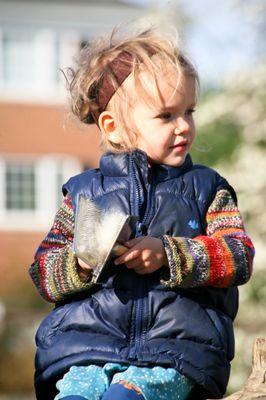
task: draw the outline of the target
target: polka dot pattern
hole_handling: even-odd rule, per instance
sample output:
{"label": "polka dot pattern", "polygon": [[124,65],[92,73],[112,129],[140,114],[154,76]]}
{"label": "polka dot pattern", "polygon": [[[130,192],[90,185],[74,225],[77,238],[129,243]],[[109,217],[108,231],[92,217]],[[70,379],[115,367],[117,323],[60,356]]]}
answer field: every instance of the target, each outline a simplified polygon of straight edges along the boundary
{"label": "polka dot pattern", "polygon": [[171,368],[155,367],[151,368],[132,366],[124,366],[117,363],[108,363],[101,367],[94,365],[84,367],[79,367],[73,366],[56,385],[60,393],[54,398],[57,400],[64,398],[65,396],[76,395],[82,396],[89,400],[100,400],[105,392],[112,383],[117,383],[124,381],[140,389],[145,400],[186,400],[194,385],[192,381],[182,375],[176,370]]}

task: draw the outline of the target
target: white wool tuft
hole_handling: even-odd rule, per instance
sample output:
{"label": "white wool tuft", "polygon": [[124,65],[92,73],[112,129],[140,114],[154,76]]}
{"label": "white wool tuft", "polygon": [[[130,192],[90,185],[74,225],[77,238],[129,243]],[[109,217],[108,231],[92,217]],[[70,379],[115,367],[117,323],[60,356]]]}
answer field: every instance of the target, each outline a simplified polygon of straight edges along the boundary
{"label": "white wool tuft", "polygon": [[102,216],[102,220],[98,225],[95,230],[95,235],[97,239],[98,245],[98,251],[101,258],[109,251],[114,244],[114,240],[119,233],[124,216],[121,212],[113,211],[112,210],[110,214],[105,214]]}
{"label": "white wool tuft", "polygon": [[108,210],[108,212],[103,213],[95,203],[89,199],[81,196],[79,200],[78,209],[78,219],[75,233],[76,241],[75,239],[76,252],[83,260],[92,266],[100,265],[104,263],[107,256],[113,247],[125,220],[125,215],[117,210]]}

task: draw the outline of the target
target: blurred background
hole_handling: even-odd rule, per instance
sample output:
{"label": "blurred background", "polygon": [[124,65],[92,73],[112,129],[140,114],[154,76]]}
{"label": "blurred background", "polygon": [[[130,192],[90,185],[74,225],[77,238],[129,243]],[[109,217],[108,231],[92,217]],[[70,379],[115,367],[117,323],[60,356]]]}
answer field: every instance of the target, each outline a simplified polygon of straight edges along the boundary
{"label": "blurred background", "polygon": [[28,269],[36,249],[50,227],[61,198],[61,185],[71,176],[87,168],[97,166],[100,153],[98,146],[100,138],[96,127],[82,125],[73,119],[69,111],[63,75],[60,70],[71,66],[78,51],[96,35],[110,31],[114,25],[130,22],[138,27],[158,25],[163,28],[172,24],[178,29],[186,48],[199,71],[201,79],[201,93],[196,116],[198,135],[193,152],[194,161],[216,168],[235,188],[238,194],[239,206],[245,221],[247,230],[254,242],[257,250],[252,281],[240,288],[240,311],[235,322],[236,344],[236,356],[233,362],[228,394],[242,387],[251,370],[251,348],[254,337],[266,337],[266,264],[266,208],[265,199],[266,195],[265,72],[265,18],[266,0],[224,0],[220,2],[209,0],[175,0],[171,1],[119,0],[45,0],[0,1],[0,247],[0,400],[33,399],[34,334],[40,321],[52,307],[39,297],[28,275]]}

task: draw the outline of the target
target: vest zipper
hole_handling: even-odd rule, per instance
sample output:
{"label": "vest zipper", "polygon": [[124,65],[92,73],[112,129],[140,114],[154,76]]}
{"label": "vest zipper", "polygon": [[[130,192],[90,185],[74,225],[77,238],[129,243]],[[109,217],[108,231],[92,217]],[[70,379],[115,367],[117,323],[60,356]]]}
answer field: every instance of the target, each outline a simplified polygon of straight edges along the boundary
{"label": "vest zipper", "polygon": [[132,346],[130,349],[129,354],[129,358],[132,359],[136,360],[141,342],[142,332],[141,334],[142,328],[142,319],[144,302],[143,295],[144,294],[142,281],[140,281],[138,286],[137,284],[136,289],[136,298],[134,301],[134,306],[133,313],[132,317],[136,324],[132,324],[132,329],[130,339]]}
{"label": "vest zipper", "polygon": [[147,233],[148,226],[152,217],[153,207],[153,196],[155,188],[154,189],[153,180],[153,174],[151,174],[150,183],[148,183],[147,198],[147,204],[144,217],[142,221],[142,232],[144,227],[145,231],[145,236]]}
{"label": "vest zipper", "polygon": [[[136,292],[137,298],[135,301],[135,319],[136,323],[135,330],[135,337],[131,340],[134,340],[134,345],[131,349],[129,355],[130,359],[131,358],[137,359],[138,352],[142,341],[144,341],[145,337],[146,324],[145,321],[146,320],[145,315],[143,318],[145,303],[145,296],[144,298],[145,292],[144,283],[141,279],[139,282],[140,286],[136,288]],[[153,179],[153,175],[151,174],[150,184],[148,182],[147,195],[147,203],[145,213],[142,221],[139,226],[141,234],[145,234],[146,236],[148,226],[152,217],[153,205],[153,198],[154,190]],[[145,232],[142,231],[145,229]]]}
{"label": "vest zipper", "polygon": [[138,217],[138,221],[136,225],[136,237],[141,236],[142,234],[141,228],[141,224],[139,220],[140,197],[140,186],[138,181],[136,175],[134,167],[134,162],[132,156],[130,156],[130,162],[131,172],[133,179],[133,186],[135,198],[131,200],[131,208],[133,211],[132,215],[137,215]]}
{"label": "vest zipper", "polygon": [[[145,293],[144,288],[144,282],[140,278],[135,290],[135,299],[133,300],[132,319],[132,323],[130,335],[130,342],[131,346],[129,353],[129,358],[136,360],[138,355],[139,349],[141,344],[141,340],[143,335],[142,331],[143,327],[143,316],[144,304],[145,300],[144,297]],[[140,208],[140,192],[141,188],[136,175],[135,170],[134,163],[132,157],[130,158],[131,164],[131,171],[133,179],[134,191],[135,197],[133,200],[135,207],[133,207],[135,214],[139,216]],[[149,213],[147,213],[148,208],[149,209],[151,201],[148,191],[149,192],[151,186],[149,184],[147,194],[147,205],[144,217],[142,221],[138,220],[136,228],[136,237],[143,235],[143,221],[148,219]]]}

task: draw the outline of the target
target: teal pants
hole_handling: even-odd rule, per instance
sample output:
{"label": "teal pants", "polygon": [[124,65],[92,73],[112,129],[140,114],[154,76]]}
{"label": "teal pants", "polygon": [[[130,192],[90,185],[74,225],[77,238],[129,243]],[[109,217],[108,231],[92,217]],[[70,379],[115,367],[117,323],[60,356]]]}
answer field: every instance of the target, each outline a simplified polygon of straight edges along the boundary
{"label": "teal pants", "polygon": [[[63,399],[68,400],[75,399],[75,396],[80,396],[80,399],[95,400],[118,400],[122,399],[155,400],[186,400],[194,385],[192,381],[182,375],[176,370],[171,368],[155,367],[151,368],[131,366],[127,366],[116,363],[107,363],[102,367],[95,365],[84,367],[73,366],[56,385],[59,392],[55,400]],[[116,395],[112,395],[113,390],[116,390]],[[128,397],[131,395],[136,397]]]}
{"label": "teal pants", "polygon": [[[121,384],[117,383],[115,384],[111,384],[107,390],[104,394],[101,400],[144,400],[144,397],[135,390],[134,389],[130,389]],[[68,396],[61,399],[63,400],[88,400],[84,397],[79,396],[73,395],[75,396]]]}

